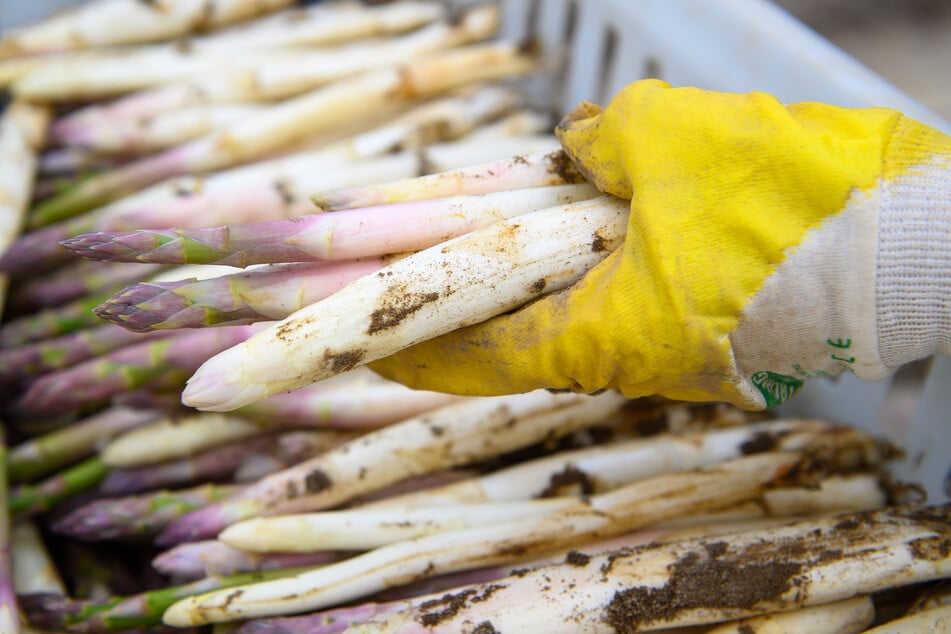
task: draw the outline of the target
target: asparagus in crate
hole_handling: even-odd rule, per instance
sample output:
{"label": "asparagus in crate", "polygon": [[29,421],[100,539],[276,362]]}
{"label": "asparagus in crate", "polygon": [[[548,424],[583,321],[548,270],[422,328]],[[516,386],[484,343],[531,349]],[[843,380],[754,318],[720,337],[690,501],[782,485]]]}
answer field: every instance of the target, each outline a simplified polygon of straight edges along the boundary
{"label": "asparagus in crate", "polygon": [[[317,87],[367,70],[409,61],[421,55],[486,39],[497,30],[497,8],[485,6],[469,12],[453,25],[441,21],[400,38],[368,42],[324,50],[294,49],[269,53],[264,59],[251,58],[251,64],[234,68],[225,60],[215,58],[213,71],[199,75],[181,83],[163,84],[104,105],[96,105],[55,122],[51,130],[53,142],[92,150],[99,154],[117,153],[126,155],[170,145],[173,137],[181,141],[222,126],[201,114],[215,112],[219,109],[261,107],[276,100],[289,98]],[[148,80],[135,60],[126,59],[114,62],[128,68],[129,81],[140,83]],[[109,69],[98,63],[91,71],[90,83]],[[184,57],[190,64],[199,61],[191,57]]]}
{"label": "asparagus in crate", "polygon": [[391,354],[415,343],[513,309],[542,294],[567,287],[605,257],[624,239],[628,203],[619,199],[604,197],[537,211],[494,224],[400,260],[379,274],[360,278],[327,299],[307,307],[235,347],[211,358],[192,376],[182,396],[185,404],[203,409],[231,410],[284,390],[294,389]]}
{"label": "asparagus in crate", "polygon": [[0,57],[74,50],[86,48],[164,40],[249,19],[291,5],[293,0],[219,0],[210,4],[197,0],[170,2],[143,2],[135,0],[99,0],[47,18],[36,23],[19,28],[0,38]]}
{"label": "asparagus in crate", "polygon": [[263,479],[234,498],[186,516],[169,526],[159,538],[164,545],[211,537],[233,522],[260,514],[325,508],[377,490],[411,476],[420,475],[479,460],[592,425],[612,415],[626,401],[617,394],[607,393],[594,397],[579,395],[539,393],[466,400],[367,434],[328,452]]}
{"label": "asparagus in crate", "polygon": [[361,74],[282,102],[258,117],[243,121],[181,145],[127,164],[112,171],[80,183],[76,188],[40,203],[30,216],[30,227],[35,228],[72,217],[164,179],[192,172],[215,170],[255,160],[289,147],[306,135],[329,134],[342,127],[391,109],[398,104],[409,105],[461,86],[525,74],[533,69],[533,61],[511,44],[495,43],[459,48],[406,64]]}
{"label": "asparagus in crate", "polygon": [[452,95],[424,103],[386,124],[331,145],[216,173],[171,179],[76,218],[28,233],[12,245],[9,253],[0,260],[0,269],[13,273],[25,273],[63,260],[68,253],[56,242],[92,230],[127,230],[155,228],[212,226],[216,224],[274,220],[312,212],[314,207],[305,199],[310,193],[333,187],[362,185],[385,180],[414,176],[420,171],[420,161],[409,152],[395,157],[380,156],[394,149],[414,148],[426,143],[462,135],[481,123],[506,111],[518,102],[518,95],[510,89],[491,85],[463,89]]}
{"label": "asparagus in crate", "polygon": [[[488,584],[457,588],[455,593],[406,601],[406,610],[359,626],[357,632],[390,632],[471,631],[472,626],[484,622],[499,630],[563,632],[566,624],[593,632],[652,631],[681,626],[704,624],[844,600],[861,594],[946,576],[951,570],[947,549],[928,547],[948,540],[948,507],[921,508],[903,507],[806,519],[787,526],[638,547],[600,554],[581,553],[561,565],[538,568]],[[539,600],[526,602],[528,595]]]}
{"label": "asparagus in crate", "polygon": [[241,593],[215,592],[185,600],[169,608],[164,617],[168,624],[183,626],[313,610],[357,598],[385,588],[400,579],[420,579],[437,574],[520,560],[581,540],[624,533],[638,527],[756,497],[763,488],[783,481],[804,464],[804,455],[792,452],[760,454],[726,462],[711,468],[650,479],[535,516],[501,522],[488,526],[443,532],[391,544],[322,569],[286,579],[284,583],[266,583],[241,587]]}

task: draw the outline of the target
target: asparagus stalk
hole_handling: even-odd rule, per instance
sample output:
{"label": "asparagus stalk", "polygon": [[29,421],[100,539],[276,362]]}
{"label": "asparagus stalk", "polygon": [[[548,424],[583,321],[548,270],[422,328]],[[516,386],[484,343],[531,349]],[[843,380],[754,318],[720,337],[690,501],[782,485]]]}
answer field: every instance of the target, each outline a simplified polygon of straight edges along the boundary
{"label": "asparagus stalk", "polygon": [[357,598],[407,579],[419,579],[437,574],[514,561],[586,539],[614,535],[674,517],[724,506],[757,495],[762,488],[781,479],[800,464],[804,456],[792,452],[761,454],[730,461],[705,470],[650,479],[543,514],[476,528],[448,531],[391,544],[315,571],[288,578],[285,583],[266,583],[241,587],[241,593],[212,592],[180,602],[169,608],[163,618],[168,625],[183,626],[292,613],[321,608]]}
{"label": "asparagus stalk", "polygon": [[262,113],[268,106],[264,104],[239,104],[203,104],[188,106],[157,114],[149,119],[125,122],[121,121],[115,122],[108,128],[87,128],[71,131],[70,135],[53,141],[79,147],[99,155],[137,156],[159,151],[185,142]]}
{"label": "asparagus stalk", "polygon": [[[36,525],[30,520],[20,520],[13,523],[11,539],[14,554],[12,562],[14,587],[18,596],[42,593],[65,595],[66,589],[62,579]],[[24,631],[32,633],[37,631],[25,626]]]}
{"label": "asparagus stalk", "polygon": [[229,588],[253,582],[280,578],[302,572],[299,568],[260,571],[228,576],[212,576],[179,586],[173,586],[129,596],[118,596],[102,601],[82,601],[51,594],[36,594],[22,598],[23,608],[30,621],[40,627],[73,632],[111,632],[160,625],[163,613],[168,606],[185,597],[213,590]]}
{"label": "asparagus stalk", "polygon": [[230,575],[258,571],[307,566],[311,567],[339,560],[341,556],[334,553],[284,553],[264,554],[250,553],[232,548],[218,541],[210,540],[183,544],[162,553],[153,560],[152,564],[154,568],[163,574],[179,579],[194,579],[215,575]]}
{"label": "asparagus stalk", "polygon": [[8,455],[7,470],[12,482],[33,480],[91,455],[107,440],[121,433],[147,423],[159,417],[161,412],[145,410],[133,410],[125,408],[110,408],[56,431],[26,440],[12,448]]}
{"label": "asparagus stalk", "polygon": [[498,43],[460,48],[406,65],[361,74],[281,103],[260,116],[228,127],[187,143],[130,163],[113,171],[86,181],[65,195],[49,199],[37,206],[30,218],[30,227],[35,228],[74,216],[114,200],[120,196],[176,175],[220,169],[254,160],[292,145],[305,133],[313,135],[330,132],[401,103],[405,104],[464,85],[522,74],[531,70],[532,63],[511,45]]}
{"label": "asparagus stalk", "polygon": [[563,495],[584,495],[605,492],[643,478],[709,465],[758,451],[783,450],[823,451],[830,445],[851,446],[860,463],[851,468],[877,467],[894,455],[889,447],[870,436],[852,429],[839,429],[814,421],[789,420],[756,424],[730,429],[678,435],[662,435],[641,440],[626,441],[577,450],[560,452],[498,470],[484,475],[420,493],[410,493],[377,501],[368,505],[375,508],[405,508],[420,505],[458,504],[512,501]]}
{"label": "asparagus stalk", "polygon": [[35,413],[52,414],[68,412],[89,404],[94,404],[123,391],[132,390],[158,380],[171,371],[178,373],[190,372],[210,356],[247,338],[252,334],[254,326],[234,326],[223,328],[187,332],[154,341],[147,341],[122,348],[114,352],[38,378],[17,401],[19,411]]}
{"label": "asparagus stalk", "polygon": [[[262,436],[213,448],[191,456],[157,464],[131,468],[117,468],[112,470],[102,482],[99,489],[104,495],[115,496],[123,496],[160,489],[191,485],[196,483],[220,481],[232,475],[244,461],[255,454],[273,452],[276,446],[276,439],[272,436]],[[213,504],[207,508],[214,508]]]}
{"label": "asparagus stalk", "polygon": [[286,220],[186,230],[141,230],[129,233],[98,233],[82,235],[63,242],[67,248],[87,258],[124,262],[139,262],[221,264],[240,267],[264,263],[344,260],[420,250],[493,223],[533,211],[595,198],[600,194],[588,183],[505,191],[479,195],[457,197],[309,215]]}
{"label": "asparagus stalk", "polygon": [[46,512],[73,496],[96,487],[106,476],[110,469],[97,457],[91,457],[36,484],[24,484],[14,487],[10,492],[8,503],[10,512],[19,515],[33,515]]}
{"label": "asparagus stalk", "polygon": [[948,550],[934,547],[949,540],[949,506],[929,508],[902,507],[806,519],[785,526],[620,550],[596,556],[576,556],[563,565],[543,567],[484,586],[466,586],[440,600],[410,601],[404,611],[357,627],[356,632],[384,632],[475,631],[472,626],[485,622],[498,631],[537,631],[554,632],[583,629],[590,632],[645,631],[704,624],[836,602],[886,588],[947,576],[951,570]]}
{"label": "asparagus stalk", "polygon": [[[15,274],[28,273],[33,267],[46,267],[63,261],[71,255],[58,242],[93,229],[110,230],[159,229],[171,226],[197,227],[229,222],[241,223],[256,220],[275,220],[313,212],[313,205],[306,200],[306,193],[332,184],[347,183],[366,183],[380,177],[400,177],[419,172],[419,157],[408,153],[350,162],[335,151],[308,153],[258,164],[206,177],[174,179],[74,219],[29,232],[13,244],[8,254],[0,260],[0,270]],[[340,165],[329,164],[336,159]]]}
{"label": "asparagus stalk", "polygon": [[[52,124],[52,138],[61,144],[77,145],[104,153],[129,153],[129,137],[117,133],[123,131],[136,135],[150,128],[175,126],[160,123],[165,116],[180,112],[196,112],[229,104],[263,102],[289,98],[330,82],[373,68],[410,61],[421,54],[470,43],[490,37],[497,30],[498,8],[483,6],[469,12],[453,26],[441,21],[402,37],[323,50],[288,50],[279,58],[248,68],[218,68],[214,74],[201,75],[189,81],[158,87],[126,97],[110,104],[95,106]],[[183,141],[187,133],[178,128],[176,135]],[[140,71],[133,81],[143,82]],[[205,133],[215,127],[205,123]],[[198,128],[192,125],[191,137]],[[152,143],[144,147],[159,148]]]}
{"label": "asparagus stalk", "polygon": [[538,211],[493,224],[410,256],[388,266],[385,275],[364,276],[327,299],[311,305],[235,347],[226,350],[205,362],[189,381],[183,393],[183,403],[201,409],[228,411],[282,391],[294,389],[392,354],[401,349],[452,330],[482,321],[523,304],[540,294],[566,288],[606,256],[625,238],[627,202],[609,196]]}
{"label": "asparagus stalk", "polygon": [[147,333],[134,332],[111,324],[103,324],[94,326],[68,334],[15,347],[0,350],[0,384],[8,384],[30,380],[45,373],[66,368],[129,345],[165,338],[173,334],[168,331],[155,331]]}
{"label": "asparagus stalk", "polygon": [[235,414],[268,424],[300,428],[312,427],[351,430],[366,430],[385,426],[456,402],[461,397],[437,392],[410,389],[398,383],[384,380],[364,368],[359,368],[295,391],[279,394],[235,410]]}
{"label": "asparagus stalk", "polygon": [[588,426],[607,417],[624,403],[624,398],[610,391],[595,397],[539,391],[528,394],[467,400],[369,433],[332,450],[263,479],[234,498],[195,512],[170,525],[159,537],[158,542],[165,545],[212,537],[232,522],[264,513],[293,512],[326,508],[408,478],[476,461]]}
{"label": "asparagus stalk", "polygon": [[585,182],[585,178],[563,151],[556,151],[514,157],[416,178],[406,179],[366,186],[326,191],[312,196],[313,203],[325,211],[333,211],[464,195],[482,194],[508,190],[544,186],[580,183]]}
{"label": "asparagus stalk", "polygon": [[102,321],[92,311],[121,287],[82,297],[62,305],[41,310],[35,313],[13,319],[0,326],[0,347],[7,348],[24,345],[67,334],[101,325]]}
{"label": "asparagus stalk", "polygon": [[203,281],[191,279],[162,283],[140,283],[124,289],[94,309],[99,317],[137,333],[173,329],[245,324],[281,319],[306,306],[331,295],[356,279],[379,270],[386,265],[388,258],[379,257],[333,263],[275,265]]}
{"label": "asparagus stalk", "polygon": [[224,544],[240,550],[259,553],[278,552],[292,552],[303,553],[342,550],[369,550],[408,539],[441,532],[495,524],[508,521],[542,515],[575,505],[578,501],[570,496],[535,500],[447,505],[412,508],[355,509],[248,519],[231,525],[217,536]]}
{"label": "asparagus stalk", "polygon": [[80,298],[86,295],[123,285],[148,277],[158,272],[163,267],[154,265],[121,265],[109,266],[98,265],[94,262],[80,260],[73,265],[56,270],[48,274],[32,278],[12,290],[9,299],[12,309],[21,313],[58,305]]}
{"label": "asparagus stalk", "polygon": [[14,100],[6,107],[0,120],[0,161],[3,165],[4,178],[0,188],[0,255],[4,254],[17,236],[24,222],[25,213],[31,197],[37,162],[37,154],[43,144],[50,116],[49,109]]}
{"label": "asparagus stalk", "polygon": [[165,418],[126,432],[113,439],[101,449],[100,456],[106,464],[117,467],[131,467],[159,463],[192,455],[214,447],[238,441],[261,434],[265,431],[261,425],[236,416],[200,413],[177,418]]}
{"label": "asparagus stalk", "polygon": [[121,540],[153,535],[166,526],[174,519],[188,512],[233,495],[240,487],[233,485],[203,484],[195,487],[173,491],[163,490],[145,494],[96,500],[81,506],[53,523],[52,530],[56,533],[86,541]]}
{"label": "asparagus stalk", "polygon": [[553,134],[545,134],[519,135],[501,137],[489,141],[485,138],[463,139],[431,145],[423,149],[423,160],[426,173],[440,173],[456,169],[463,169],[474,164],[493,161],[516,155],[526,155],[544,152],[557,152],[562,147]]}
{"label": "asparagus stalk", "polygon": [[220,0],[210,5],[199,0],[186,0],[173,3],[142,2],[135,0],[99,0],[56,14],[36,23],[15,29],[0,39],[0,57],[5,57],[164,40],[241,21],[290,5],[292,0]]}
{"label": "asparagus stalk", "polygon": [[944,605],[894,619],[875,627],[865,630],[866,634],[901,634],[911,632],[945,632],[951,630],[951,605]]}
{"label": "asparagus stalk", "polygon": [[720,625],[708,630],[706,634],[752,634],[772,632],[809,632],[813,634],[857,634],[864,631],[875,620],[875,606],[869,595],[865,595],[830,603],[748,618]]}
{"label": "asparagus stalk", "polygon": [[8,504],[7,449],[5,427],[0,423],[0,632],[8,632],[12,634],[18,634],[20,630],[20,619],[14,583],[14,577],[11,556],[11,544],[12,536],[10,512]]}

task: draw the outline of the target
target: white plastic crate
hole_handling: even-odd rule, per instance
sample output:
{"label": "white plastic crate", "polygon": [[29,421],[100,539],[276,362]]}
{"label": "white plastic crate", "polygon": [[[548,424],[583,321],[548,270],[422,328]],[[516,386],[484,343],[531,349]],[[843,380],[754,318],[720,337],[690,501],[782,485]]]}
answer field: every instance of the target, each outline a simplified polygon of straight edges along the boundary
{"label": "white plastic crate", "polygon": [[[536,104],[563,114],[585,99],[604,104],[625,84],[644,77],[658,77],[672,84],[735,92],[766,91],[786,102],[819,101],[848,107],[891,106],[949,133],[951,125],[865,67],[781,9],[764,0],[504,0],[504,36],[534,43],[540,50],[547,72],[531,80],[528,87]],[[868,383],[848,375],[834,381],[812,381],[783,409],[786,414],[816,416],[849,423],[889,437],[907,451],[907,458],[894,466],[895,476],[925,485],[931,501],[938,502],[951,498],[951,359],[938,357],[924,367],[924,381]],[[900,398],[903,407],[893,407]]]}
{"label": "white plastic crate", "polygon": [[[838,48],[766,0],[501,0],[504,11],[503,36],[535,43],[545,61],[545,73],[526,81],[526,87],[536,104],[564,114],[582,99],[605,103],[626,83],[646,76],[659,77],[675,85],[692,85],[712,89],[741,92],[755,90],[769,92],[786,102],[815,100],[845,106],[892,106],[949,133],[951,125],[842,52]],[[937,358],[929,366],[923,383],[894,389],[891,382],[867,383],[847,375],[836,381],[811,381],[784,410],[791,414],[820,416],[853,424],[886,435],[908,451],[908,459],[896,466],[896,476],[925,484],[932,502],[951,498],[951,358]],[[0,30],[6,30],[77,2],[74,0],[0,0]],[[893,407],[885,407],[899,398],[912,401],[910,419],[892,418]],[[460,6],[484,0],[446,0]]]}

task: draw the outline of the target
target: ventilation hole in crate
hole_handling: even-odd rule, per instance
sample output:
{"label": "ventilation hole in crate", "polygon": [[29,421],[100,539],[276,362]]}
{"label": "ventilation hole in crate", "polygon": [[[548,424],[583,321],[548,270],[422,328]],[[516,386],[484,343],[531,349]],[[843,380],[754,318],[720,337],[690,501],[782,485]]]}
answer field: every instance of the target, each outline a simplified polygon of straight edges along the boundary
{"label": "ventilation hole in crate", "polygon": [[527,26],[525,36],[526,41],[533,41],[537,37],[539,18],[541,0],[530,0],[527,17]]}
{"label": "ventilation hole in crate", "polygon": [[642,78],[647,78],[662,79],[662,69],[660,61],[657,57],[648,55],[644,61],[642,71]]}
{"label": "ventilation hole in crate", "polygon": [[617,33],[614,28],[608,27],[605,32],[601,54],[600,74],[598,79],[597,94],[603,103],[613,95],[607,94],[610,88],[610,81],[614,71],[614,66],[617,61],[617,46],[618,38]]}
{"label": "ventilation hole in crate", "polygon": [[563,38],[566,48],[570,47],[574,40],[577,22],[578,7],[577,2],[572,1],[567,2],[566,15],[564,22]]}

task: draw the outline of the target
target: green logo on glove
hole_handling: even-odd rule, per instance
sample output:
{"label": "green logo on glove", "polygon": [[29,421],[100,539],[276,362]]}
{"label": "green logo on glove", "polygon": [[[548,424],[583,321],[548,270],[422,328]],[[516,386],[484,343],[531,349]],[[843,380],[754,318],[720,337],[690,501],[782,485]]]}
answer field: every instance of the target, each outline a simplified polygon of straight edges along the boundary
{"label": "green logo on glove", "polygon": [[765,371],[758,371],[749,378],[765,398],[767,408],[777,406],[785,402],[795,394],[802,386],[804,382],[791,376]]}

